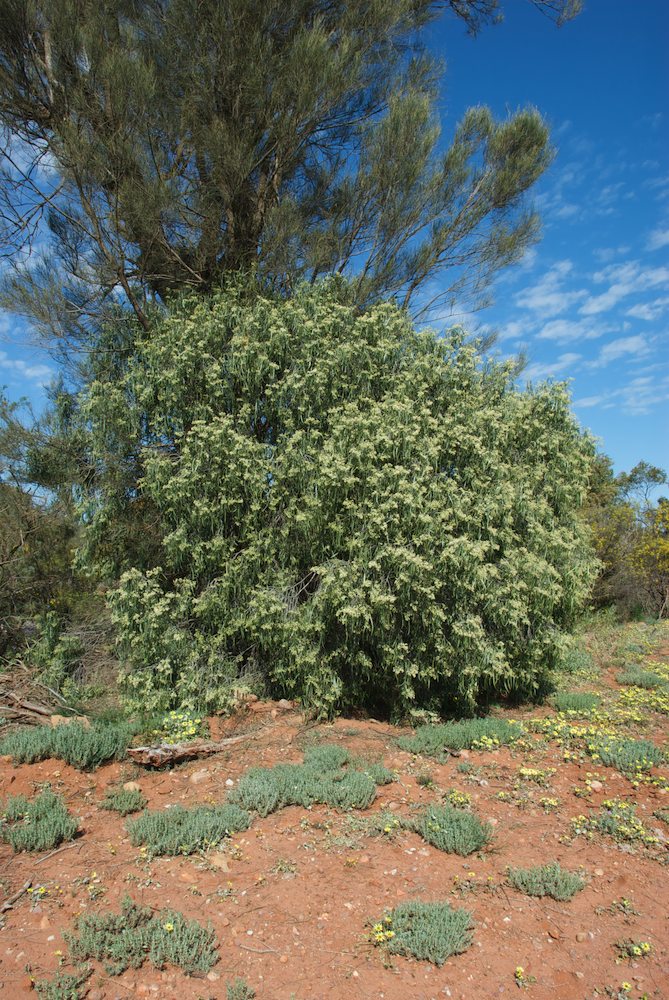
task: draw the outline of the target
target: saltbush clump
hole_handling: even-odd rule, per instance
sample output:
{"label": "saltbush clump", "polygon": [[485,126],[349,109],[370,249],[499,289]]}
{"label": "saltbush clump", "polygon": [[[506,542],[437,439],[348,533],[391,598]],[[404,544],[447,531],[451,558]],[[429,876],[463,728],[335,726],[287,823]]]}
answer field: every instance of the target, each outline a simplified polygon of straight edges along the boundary
{"label": "saltbush clump", "polygon": [[91,968],[87,966],[82,968],[74,973],[68,973],[59,969],[51,980],[44,979],[35,981],[34,988],[41,1000],[82,1000],[83,995],[80,988],[84,985],[91,973]]}
{"label": "saltbush clump", "polygon": [[439,757],[449,750],[457,751],[464,749],[494,749],[500,746],[510,744],[523,735],[522,725],[514,720],[506,720],[494,718],[476,718],[437,724],[428,724],[418,727],[412,737],[400,737],[399,742],[401,748],[413,753]]}
{"label": "saltbush clump", "polygon": [[620,685],[641,687],[647,689],[652,689],[667,686],[667,680],[656,672],[635,667],[631,667],[616,677]]}
{"label": "saltbush clump", "polygon": [[[79,405],[98,475],[83,503],[87,530],[82,560],[94,565],[132,566],[109,596],[122,662],[121,688],[127,707],[139,711],[226,709],[232,687],[254,670],[274,696],[299,699],[322,717],[356,706],[399,718],[418,708],[471,711],[494,696],[542,694],[596,570],[579,512],[588,484],[593,447],[574,419],[565,385],[518,388],[515,364],[491,361],[458,329],[443,335],[415,329],[406,313],[390,302],[358,309],[346,282],[334,280],[284,296],[250,294],[247,286],[229,285],[212,296],[183,297],[152,322],[150,330],[133,330],[133,350],[120,367],[101,362]],[[142,564],[129,559],[124,534],[109,529],[133,518],[136,495],[151,526],[153,544]]]}
{"label": "saltbush clump", "polygon": [[61,796],[46,789],[30,801],[23,796],[12,797],[6,802],[0,825],[0,837],[12,846],[15,853],[23,851],[34,852],[50,850],[64,842],[73,839],[78,829],[77,820],[70,815]]}
{"label": "saltbush clump", "polygon": [[404,821],[407,827],[416,831],[426,841],[440,850],[465,856],[481,849],[488,844],[492,836],[492,826],[487,823],[482,823],[475,814],[449,804],[431,806],[416,819]]}
{"label": "saltbush clump", "polygon": [[78,918],[77,935],[65,933],[72,957],[78,960],[94,959],[104,963],[105,970],[111,975],[119,975],[129,968],[139,968],[147,958],[158,970],[168,964],[177,966],[189,975],[206,974],[218,960],[215,935],[212,927],[205,928],[195,920],[189,921],[181,913],[166,909],[156,913],[152,908],[138,906],[127,896],[123,902],[120,914],[87,914]]}
{"label": "saltbush clump", "polygon": [[322,803],[340,810],[367,808],[376,796],[376,783],[386,783],[394,776],[380,765],[363,765],[366,770],[356,770],[346,750],[338,746],[323,745],[306,750],[303,764],[280,764],[270,768],[253,768],[242,776],[229,799],[245,809],[253,811],[263,816],[289,805],[309,806],[316,803]]}
{"label": "saltbush clump", "polygon": [[587,744],[588,753],[596,759],[600,759],[603,765],[612,767],[628,775],[634,775],[650,771],[652,767],[662,763],[664,759],[664,753],[650,740],[623,740],[605,737],[599,740],[595,739]]}
{"label": "saltbush clump", "polygon": [[554,695],[552,699],[554,707],[558,712],[565,713],[571,713],[579,715],[587,715],[599,707],[601,699],[598,695],[590,693],[560,692]]}
{"label": "saltbush clump", "polygon": [[60,759],[82,771],[92,770],[109,761],[123,758],[139,727],[129,722],[116,723],[94,722],[88,728],[78,721],[56,726],[22,727],[9,734],[0,744],[0,754],[10,755],[16,763],[32,763],[51,758]]}
{"label": "saltbush clump", "polygon": [[471,945],[473,924],[471,913],[464,909],[454,909],[446,902],[427,903],[420,901],[411,901],[400,904],[372,928],[372,939],[375,944],[384,946],[390,953],[414,957],[419,960],[429,961],[440,966],[451,956],[464,952]]}
{"label": "saltbush clump", "polygon": [[121,787],[116,789],[109,789],[104,799],[100,804],[101,809],[117,812],[122,816],[126,816],[135,812],[138,812],[145,808],[147,801],[141,791],[137,789],[125,789]]}
{"label": "saltbush clump", "polygon": [[246,830],[250,824],[250,815],[233,803],[219,806],[199,806],[188,810],[179,805],[160,811],[146,811],[136,819],[126,823],[131,843],[135,846],[145,845],[152,855],[187,855],[216,846],[235,833]]}
{"label": "saltbush clump", "polygon": [[541,897],[547,896],[560,901],[568,900],[585,887],[585,880],[578,874],[562,869],[558,862],[547,864],[526,869],[518,868],[509,868],[508,877],[510,884],[520,891],[530,896]]}

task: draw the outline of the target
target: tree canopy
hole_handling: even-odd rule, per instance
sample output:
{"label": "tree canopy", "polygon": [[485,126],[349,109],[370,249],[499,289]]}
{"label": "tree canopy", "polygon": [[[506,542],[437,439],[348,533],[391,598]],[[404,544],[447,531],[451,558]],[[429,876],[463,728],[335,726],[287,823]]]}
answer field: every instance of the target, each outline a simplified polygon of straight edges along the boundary
{"label": "tree canopy", "polygon": [[[0,0],[0,122],[6,131],[0,237],[15,268],[5,280],[3,304],[28,316],[53,342],[88,341],[111,304],[125,302],[147,328],[150,303],[187,290],[209,294],[229,272],[255,269],[264,287],[287,292],[298,280],[346,272],[361,305],[388,296],[417,309],[427,307],[431,280],[440,276],[439,296],[480,296],[498,269],[519,258],[537,233],[537,219],[524,197],[551,160],[547,127],[534,109],[523,109],[498,122],[483,106],[467,111],[446,151],[440,153],[435,98],[440,68],[422,46],[420,29],[445,7],[473,32],[501,16],[498,0],[357,0],[344,4],[320,0],[115,0]],[[578,0],[534,0],[534,5],[561,23],[579,11]]]}

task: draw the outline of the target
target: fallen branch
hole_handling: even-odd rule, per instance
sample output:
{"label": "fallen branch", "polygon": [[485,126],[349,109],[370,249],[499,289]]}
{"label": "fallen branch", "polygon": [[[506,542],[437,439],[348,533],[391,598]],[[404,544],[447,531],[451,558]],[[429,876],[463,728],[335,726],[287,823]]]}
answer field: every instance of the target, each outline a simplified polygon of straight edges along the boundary
{"label": "fallen branch", "polygon": [[189,744],[179,744],[175,745],[163,744],[157,746],[129,748],[126,753],[135,763],[153,767],[161,767],[167,764],[195,758],[210,756],[220,752],[228,746],[244,740],[249,737],[245,735],[228,738],[218,742],[202,741]]}
{"label": "fallen branch", "polygon": [[20,889],[6,900],[0,907],[0,913],[4,912],[12,908],[15,903],[23,896],[32,885],[32,882],[28,879]]}
{"label": "fallen branch", "polygon": [[8,700],[25,711],[48,717],[52,714],[50,710],[42,706],[24,700],[20,698],[12,692],[8,691],[0,691],[0,699]]}

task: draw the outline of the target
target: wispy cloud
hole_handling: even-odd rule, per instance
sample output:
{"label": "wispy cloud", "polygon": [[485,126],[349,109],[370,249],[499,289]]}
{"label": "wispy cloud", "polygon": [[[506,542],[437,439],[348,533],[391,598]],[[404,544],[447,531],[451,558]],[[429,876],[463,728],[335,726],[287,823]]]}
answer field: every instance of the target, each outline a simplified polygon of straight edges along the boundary
{"label": "wispy cloud", "polygon": [[550,363],[544,363],[536,362],[529,365],[521,375],[528,381],[539,381],[559,375],[564,374],[568,369],[573,368],[581,359],[581,355],[574,353],[566,353],[559,356],[556,362]]}
{"label": "wispy cloud", "polygon": [[594,322],[590,320],[572,320],[564,318],[558,318],[550,321],[541,328],[537,335],[538,339],[554,341],[561,344],[577,341],[597,339],[612,328]]}
{"label": "wispy cloud", "polygon": [[647,248],[652,251],[662,248],[669,245],[669,226],[664,228],[657,228],[650,233],[647,245]]}
{"label": "wispy cloud", "polygon": [[645,416],[651,413],[659,404],[663,403],[669,399],[669,379],[641,378],[635,378],[625,385],[588,396],[575,399],[573,405],[575,409],[583,409],[600,408],[605,410],[615,408],[627,415],[634,416]]}
{"label": "wispy cloud", "polygon": [[602,346],[596,358],[588,363],[588,367],[599,368],[626,357],[631,357],[635,359],[644,357],[650,352],[651,348],[645,337],[640,335],[629,337],[617,338]]}
{"label": "wispy cloud", "polygon": [[0,350],[0,369],[14,371],[24,378],[45,385],[49,384],[54,375],[53,371],[49,366],[40,363],[32,364],[26,362],[20,359],[13,359],[8,356],[6,352]]}
{"label": "wispy cloud", "polygon": [[581,290],[573,291],[567,291],[564,287],[564,279],[568,277],[573,269],[573,263],[568,260],[563,260],[556,263],[536,284],[521,291],[515,297],[516,304],[521,307],[540,314],[541,318],[546,319],[563,312],[582,299],[587,293]]}
{"label": "wispy cloud", "polygon": [[662,297],[649,302],[636,305],[627,310],[626,316],[647,321],[653,321],[663,314],[669,306],[669,297]]}
{"label": "wispy cloud", "polygon": [[669,268],[664,267],[650,268],[642,267],[637,260],[609,266],[593,275],[593,280],[597,283],[609,283],[609,288],[599,295],[589,296],[579,309],[579,313],[586,316],[595,315],[608,311],[618,304],[622,299],[630,295],[658,287],[663,287],[669,285]]}

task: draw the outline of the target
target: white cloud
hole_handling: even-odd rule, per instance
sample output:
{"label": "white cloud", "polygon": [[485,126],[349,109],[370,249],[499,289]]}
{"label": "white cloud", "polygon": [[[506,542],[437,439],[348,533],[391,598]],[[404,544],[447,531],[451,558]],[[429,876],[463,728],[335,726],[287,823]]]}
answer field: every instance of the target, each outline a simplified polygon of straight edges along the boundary
{"label": "white cloud", "polygon": [[665,312],[669,304],[669,297],[661,297],[647,303],[642,303],[632,307],[626,311],[626,315],[633,318],[651,321],[656,319]]}
{"label": "white cloud", "polygon": [[44,385],[48,385],[55,374],[50,367],[42,363],[31,364],[19,359],[11,359],[5,351],[0,351],[0,369],[14,371],[24,378],[32,381],[36,381]]}
{"label": "white cloud", "polygon": [[569,343],[576,341],[595,339],[601,336],[611,328],[595,324],[588,320],[571,320],[562,318],[552,320],[545,324],[537,335],[538,339],[554,341],[558,343]]}
{"label": "white cloud", "polygon": [[669,285],[669,267],[643,268],[636,260],[606,267],[593,275],[593,280],[598,283],[610,282],[609,288],[600,295],[590,296],[579,309],[580,315],[596,315],[608,311],[629,295],[661,286]]}
{"label": "white cloud", "polygon": [[566,353],[559,356],[556,362],[550,363],[542,363],[536,362],[528,366],[522,373],[522,377],[529,381],[538,381],[553,377],[563,373],[568,369],[574,366],[581,358],[581,354],[571,353]]}
{"label": "white cloud", "polygon": [[556,263],[535,285],[525,289],[515,296],[516,303],[521,307],[541,314],[542,318],[548,318],[563,312],[586,295],[585,291],[566,291],[563,286],[563,281],[573,271],[573,263],[567,259]]}
{"label": "white cloud", "polygon": [[669,227],[664,228],[658,228],[652,231],[649,236],[647,247],[650,250],[657,250],[669,245]]}
{"label": "white cloud", "polygon": [[612,362],[628,356],[639,358],[649,354],[650,348],[645,338],[639,334],[635,336],[620,338],[611,341],[602,347],[596,359],[588,363],[588,367],[604,367]]}

